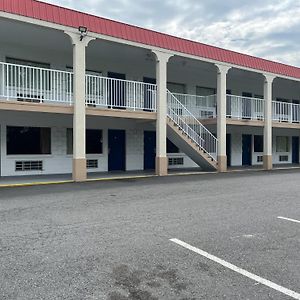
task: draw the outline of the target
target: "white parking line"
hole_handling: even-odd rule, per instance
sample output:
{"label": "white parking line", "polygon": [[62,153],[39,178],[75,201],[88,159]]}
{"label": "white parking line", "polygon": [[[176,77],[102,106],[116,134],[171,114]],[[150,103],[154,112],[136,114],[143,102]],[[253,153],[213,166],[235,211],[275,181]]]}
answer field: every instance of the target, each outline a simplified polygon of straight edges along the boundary
{"label": "white parking line", "polygon": [[238,267],[221,259],[202,250],[198,248],[192,246],[178,239],[174,238],[169,240],[183,247],[200,255],[225,267],[240,274],[249,278],[257,282],[273,289],[292,298],[299,300],[300,300],[300,294],[276,284],[268,280],[258,276],[245,270]]}
{"label": "white parking line", "polygon": [[279,219],[280,219],[292,222],[296,223],[300,223],[300,221],[295,219],[288,218],[280,216],[276,217]]}

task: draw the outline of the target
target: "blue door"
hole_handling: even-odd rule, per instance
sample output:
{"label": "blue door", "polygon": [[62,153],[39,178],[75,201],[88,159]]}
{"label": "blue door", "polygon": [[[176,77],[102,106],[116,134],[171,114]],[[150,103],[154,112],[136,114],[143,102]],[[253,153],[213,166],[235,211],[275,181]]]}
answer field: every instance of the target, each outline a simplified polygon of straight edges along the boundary
{"label": "blue door", "polygon": [[245,166],[251,166],[252,164],[252,135],[242,135],[242,165]]}
{"label": "blue door", "polygon": [[231,166],[231,134],[227,134],[226,139],[226,146],[227,162],[227,166]]}
{"label": "blue door", "polygon": [[299,164],[299,137],[292,137],[292,163],[297,164]]}
{"label": "blue door", "polygon": [[156,132],[152,131],[144,131],[144,170],[154,170],[155,168],[156,147]]}
{"label": "blue door", "polygon": [[126,151],[125,130],[108,130],[108,171],[125,171],[126,165],[125,160],[126,162]]}

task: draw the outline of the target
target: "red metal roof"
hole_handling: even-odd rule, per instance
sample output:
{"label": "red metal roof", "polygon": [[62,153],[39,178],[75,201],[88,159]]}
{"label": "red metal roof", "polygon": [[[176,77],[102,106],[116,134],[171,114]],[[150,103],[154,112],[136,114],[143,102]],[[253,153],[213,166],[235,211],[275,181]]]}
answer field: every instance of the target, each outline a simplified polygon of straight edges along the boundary
{"label": "red metal roof", "polygon": [[188,40],[149,30],[119,22],[65,8],[50,4],[34,0],[0,0],[0,10],[5,12],[67,26],[77,28],[81,25],[88,27],[89,31],[126,40],[143,44],[157,47],[209,59],[272,73],[283,75],[300,79],[300,68],[279,63],[256,57],[227,50],[193,41]]}

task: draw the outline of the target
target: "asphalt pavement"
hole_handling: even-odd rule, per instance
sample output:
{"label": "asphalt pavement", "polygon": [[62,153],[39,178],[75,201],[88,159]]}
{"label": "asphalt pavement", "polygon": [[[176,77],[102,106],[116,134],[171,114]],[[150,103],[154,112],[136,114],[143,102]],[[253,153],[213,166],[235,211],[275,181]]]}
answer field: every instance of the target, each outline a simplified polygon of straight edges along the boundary
{"label": "asphalt pavement", "polygon": [[79,299],[136,300],[175,299],[183,300],[202,299],[294,299],[285,293],[254,280],[200,254],[174,243],[169,239],[176,239],[281,287],[285,290],[300,293],[300,223],[294,222],[300,219],[300,170],[267,172],[251,172],[181,176],[73,184],[10,188],[0,188],[0,299],[26,300],[39,299]]}

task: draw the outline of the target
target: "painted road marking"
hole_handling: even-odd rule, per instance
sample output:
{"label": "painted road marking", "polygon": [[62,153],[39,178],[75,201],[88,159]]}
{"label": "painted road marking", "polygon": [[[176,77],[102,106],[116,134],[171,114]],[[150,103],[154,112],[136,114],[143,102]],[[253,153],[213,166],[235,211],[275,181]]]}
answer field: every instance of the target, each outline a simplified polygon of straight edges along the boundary
{"label": "painted road marking", "polygon": [[280,219],[292,222],[296,223],[300,223],[300,221],[295,219],[288,218],[280,216],[276,217],[279,219]]}
{"label": "painted road marking", "polygon": [[174,238],[169,240],[183,247],[200,255],[225,267],[255,281],[258,283],[262,284],[290,297],[295,299],[300,300],[300,294],[298,293],[283,287],[268,280],[247,271],[232,264],[221,259],[202,250],[198,248],[192,246],[178,239]]}

